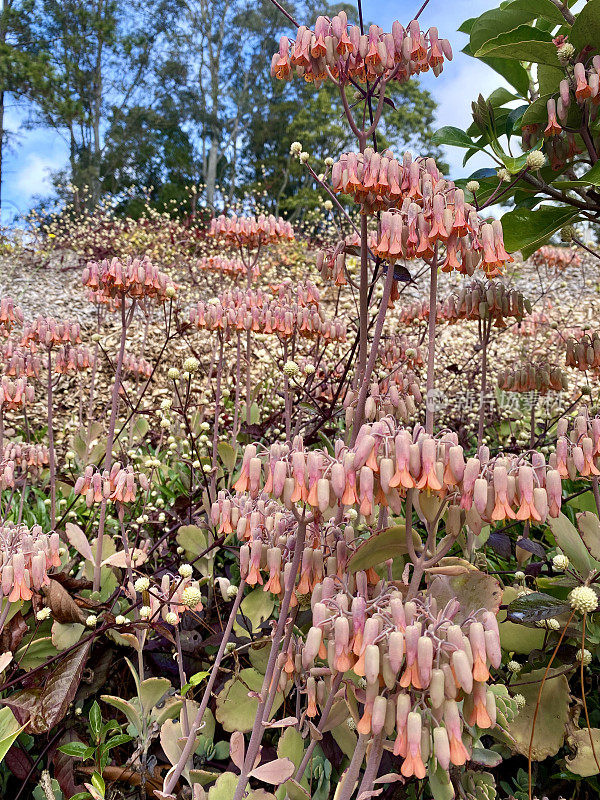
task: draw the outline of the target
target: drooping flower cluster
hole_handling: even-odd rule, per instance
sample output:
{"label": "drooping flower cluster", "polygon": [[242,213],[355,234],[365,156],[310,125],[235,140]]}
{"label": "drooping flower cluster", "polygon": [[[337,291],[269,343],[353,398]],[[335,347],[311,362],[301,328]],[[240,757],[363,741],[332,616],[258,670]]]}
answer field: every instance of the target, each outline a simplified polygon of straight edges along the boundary
{"label": "drooping flower cluster", "polygon": [[550,97],[547,102],[548,122],[544,132],[544,137],[552,137],[560,135],[567,124],[569,108],[573,99],[577,105],[583,106],[589,99],[596,107],[600,102],[599,90],[600,86],[600,56],[595,55],[588,69],[582,61],[577,61],[573,67],[573,83],[566,78],[560,82],[559,87],[558,98]]}
{"label": "drooping flower cluster", "polygon": [[90,368],[93,359],[89,349],[84,346],[62,346],[56,351],[53,366],[54,371],[59,374],[70,374],[84,371]]}
{"label": "drooping flower cluster", "polygon": [[49,348],[65,344],[81,344],[81,327],[79,323],[66,320],[58,321],[52,317],[38,316],[34,322],[29,322],[24,325],[21,342],[21,346],[29,348],[34,354],[37,347]]}
{"label": "drooping flower cluster", "polygon": [[151,377],[153,370],[152,364],[142,357],[140,356],[136,357],[135,355],[125,352],[123,360],[123,369],[130,374],[139,376],[147,379]]}
{"label": "drooping flower cluster", "polygon": [[570,433],[568,429],[568,420],[563,417],[557,422],[557,431],[558,437],[555,452],[550,456],[554,466],[562,478],[574,480],[578,475],[585,477],[600,475],[600,417],[591,418],[581,412],[576,418]]}
{"label": "drooping flower cluster", "polygon": [[285,293],[279,286],[275,295],[261,291],[234,289],[225,292],[212,302],[199,301],[190,311],[190,322],[200,328],[215,330],[253,331],[257,333],[276,334],[282,338],[288,338],[296,333],[302,337],[311,339],[322,337],[329,341],[346,341],[346,326],[344,321],[340,319],[329,320],[324,317],[313,295],[303,293],[302,285],[295,292],[292,284],[286,285]]}
{"label": "drooping flower cluster", "polygon": [[541,522],[558,515],[562,501],[560,476],[555,467],[547,465],[543,454],[532,451],[527,456],[508,453],[490,457],[488,447],[481,447],[477,456],[466,459],[455,433],[444,433],[436,438],[426,434],[418,424],[412,431],[402,427],[390,416],[361,427],[354,446],[350,448],[341,440],[336,440],[334,456],[323,450],[306,450],[300,437],[296,437],[292,444],[275,444],[259,453],[257,445],[246,445],[240,474],[233,490],[255,497],[263,493],[280,500],[289,508],[300,502],[305,503],[317,513],[327,516],[332,510],[354,508],[368,520],[377,506],[389,506],[395,514],[402,514],[402,499],[408,489],[425,490],[447,500],[459,513],[466,512],[468,525],[476,531],[484,524],[513,519]]}
{"label": "drooping flower cluster", "polygon": [[4,375],[11,377],[16,377],[39,378],[41,369],[41,359],[37,354],[33,353],[26,347],[22,347],[12,339],[8,339],[2,349],[2,358],[4,366]]}
{"label": "drooping flower cluster", "polygon": [[[363,704],[362,716],[357,721],[357,731],[363,735],[385,733],[392,738],[395,731],[394,754],[403,759],[400,771],[406,777],[424,778],[429,755],[433,753],[442,769],[465,764],[471,757],[470,739],[464,725],[485,730],[496,725],[495,694],[487,688],[491,668],[500,667],[501,653],[497,621],[493,612],[482,609],[471,615],[461,614],[460,602],[453,598],[440,610],[434,597],[404,601],[400,592],[388,585],[378,597],[370,598],[365,574],[357,573],[355,592],[340,591],[333,579],[325,579],[313,592],[311,599],[313,624],[300,651],[303,670],[309,674],[317,659],[326,661],[333,673],[351,670],[359,680],[359,687],[353,690],[358,701]],[[309,697],[313,690],[308,677],[309,716],[315,716],[316,708]]]}
{"label": "drooping flower cluster", "polygon": [[84,474],[78,477],[74,487],[74,493],[85,497],[88,508],[95,503],[100,503],[104,500],[111,500],[122,504],[136,501],[137,483],[145,492],[149,487],[148,477],[143,473],[136,473],[131,465],[123,468],[120,462],[115,462],[109,471],[105,470],[101,471],[89,464],[85,469]]}
{"label": "drooping flower cluster", "polygon": [[426,353],[422,346],[415,344],[409,340],[406,334],[395,334],[387,337],[383,340],[380,346],[378,355],[381,363],[384,368],[391,370],[397,369],[400,363],[410,368],[419,367],[423,366],[426,360]]}
{"label": "drooping flower cluster", "polygon": [[379,230],[371,235],[369,245],[374,254],[393,263],[400,259],[432,258],[437,244],[445,245],[445,256],[439,261],[442,271],[456,270],[464,274],[472,275],[478,266],[490,277],[498,275],[506,262],[513,260],[504,248],[502,226],[498,220],[488,223],[481,220],[474,206],[464,200],[464,192],[442,176],[433,158],[414,158],[406,152],[401,164],[389,150],[379,153],[368,147],[363,153],[344,153],[332,168],[331,182],[334,191],[349,194],[368,211],[382,210]]}
{"label": "drooping flower cluster", "polygon": [[253,248],[266,244],[275,243],[279,241],[294,241],[294,231],[292,225],[281,217],[277,218],[272,215],[266,216],[262,214],[257,217],[251,216],[238,216],[234,214],[230,218],[223,215],[212,219],[206,235],[233,245],[243,245]]}
{"label": "drooping flower cluster", "polygon": [[5,336],[9,335],[15,325],[21,325],[23,322],[23,314],[20,307],[16,306],[12,298],[8,297],[4,297],[0,299],[0,333]]}
{"label": "drooping flower cluster", "polygon": [[473,280],[468,284],[464,286],[457,292],[451,294],[442,304],[441,311],[437,318],[453,324],[461,320],[467,320],[492,319],[495,327],[502,328],[507,327],[507,317],[519,321],[532,312],[531,303],[522,293],[515,289],[510,290],[500,281],[487,282]]}
{"label": "drooping flower cluster", "polygon": [[127,297],[132,299],[141,298],[155,300],[161,303],[165,302],[174,295],[176,288],[172,280],[166,273],[162,272],[146,257],[142,259],[128,257],[125,261],[115,258],[110,260],[106,259],[101,262],[89,262],[83,271],[82,278],[83,285],[94,292],[98,292],[107,299]]}
{"label": "drooping flower cluster", "polygon": [[[364,416],[367,421],[379,420],[390,415],[400,421],[407,422],[416,413],[416,408],[423,400],[418,377],[411,369],[397,368],[390,376],[379,383],[374,382],[370,384],[365,403]],[[351,425],[354,418],[354,412],[358,399],[358,393],[349,390],[344,399],[343,405],[346,410],[345,418],[347,426]]]}
{"label": "drooping flower cluster", "polygon": [[34,387],[28,383],[28,379],[25,377],[18,378],[13,380],[6,376],[3,376],[0,382],[0,409],[7,410],[15,410],[24,408],[34,402]]}
{"label": "drooping flower cluster", "polygon": [[[197,261],[195,266],[202,271],[211,271],[225,274],[236,280],[241,277],[247,278],[248,268],[240,258],[230,258],[222,256],[209,256],[204,257]],[[258,261],[252,268],[252,279],[256,279],[260,274],[260,267]]]}
{"label": "drooping flower cluster", "polygon": [[0,580],[3,596],[8,598],[9,602],[32,599],[33,591],[38,591],[44,586],[49,584],[48,570],[61,565],[59,550],[60,541],[57,533],[47,534],[43,533],[40,525],[29,529],[24,525],[16,526],[8,524],[0,527]]}
{"label": "drooping flower cluster", "polygon": [[532,255],[531,260],[538,266],[552,267],[558,271],[563,269],[568,266],[577,266],[581,265],[581,256],[576,250],[566,247],[560,247],[549,245],[543,246]]}
{"label": "drooping flower cluster", "polygon": [[3,462],[11,462],[24,471],[27,469],[40,469],[46,466],[49,462],[49,451],[47,446],[42,444],[35,444],[16,442],[5,443],[2,459]]}
{"label": "drooping flower cluster", "polygon": [[546,394],[550,391],[560,391],[568,389],[568,378],[559,367],[529,363],[523,363],[519,368],[502,370],[498,376],[498,387],[504,391],[521,393],[535,391],[542,395]]}
{"label": "drooping flower cluster", "polygon": [[391,33],[386,33],[378,25],[371,25],[367,33],[361,35],[361,28],[355,25],[349,26],[346,13],[341,11],[330,19],[324,16],[318,16],[313,31],[305,26],[299,26],[294,43],[286,36],[281,37],[278,52],[273,55],[271,65],[271,75],[281,80],[291,79],[294,74],[318,85],[328,77],[345,83],[352,80],[376,82],[378,78],[405,82],[412,76],[431,69],[436,76],[441,73],[445,59],[452,60],[452,50],[448,40],[438,38],[437,28],[432,27],[425,33],[421,30],[417,20],[412,20],[406,30],[398,21],[393,21]]}
{"label": "drooping flower cluster", "polygon": [[582,371],[589,369],[596,369],[600,367],[600,336],[596,331],[592,334],[585,334],[578,338],[570,338],[567,340],[566,357],[566,366],[576,368]]}

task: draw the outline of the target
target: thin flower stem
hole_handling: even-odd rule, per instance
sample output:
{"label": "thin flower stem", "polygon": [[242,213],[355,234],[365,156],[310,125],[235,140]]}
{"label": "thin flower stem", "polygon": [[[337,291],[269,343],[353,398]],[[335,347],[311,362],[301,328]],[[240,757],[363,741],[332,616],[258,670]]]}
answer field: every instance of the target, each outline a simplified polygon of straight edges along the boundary
{"label": "thin flower stem", "polygon": [[296,579],[301,562],[304,546],[307,524],[304,516],[299,519],[291,567],[280,610],[277,626],[273,635],[271,649],[260,694],[262,699],[259,703],[244,763],[233,798],[233,800],[242,800],[248,782],[249,774],[253,767],[264,732],[263,717],[274,672],[280,644],[284,634],[292,596],[295,590]]}
{"label": "thin flower stem", "polygon": [[364,793],[371,793],[383,754],[383,732],[378,733],[380,734],[375,735],[371,741],[370,750],[367,760],[364,774],[358,790],[357,800],[360,800]]}
{"label": "thin flower stem", "polygon": [[173,770],[169,772],[164,785],[164,793],[167,795],[171,794],[181,775],[195,746],[197,734],[202,722],[203,717],[208,705],[211,695],[226,649],[240,605],[244,595],[245,581],[241,580],[229,617],[228,622],[222,637],[199,708],[191,725],[188,737],[178,761]]}
{"label": "thin flower stem", "polygon": [[352,441],[354,443],[364,419],[364,415],[365,405],[369,388],[369,382],[375,366],[385,319],[394,279],[394,267],[389,263],[385,280],[384,288],[381,300],[368,361],[365,368],[364,374],[361,379],[360,388],[353,424],[353,430]]}
{"label": "thin flower stem", "polygon": [[47,415],[49,455],[50,490],[51,510],[51,529],[55,531],[56,523],[56,466],[54,442],[53,407],[52,363],[52,351],[50,346],[48,349],[48,368],[47,391]]}
{"label": "thin flower stem", "polygon": [[351,760],[348,768],[342,777],[338,795],[336,800],[350,800],[353,794],[360,772],[360,770],[369,740],[368,736],[364,734],[360,734]]}
{"label": "thin flower stem", "polygon": [[216,494],[217,470],[219,432],[219,418],[221,411],[222,392],[221,389],[223,369],[223,361],[224,339],[222,333],[219,333],[219,350],[215,391],[215,403],[212,448],[210,492],[210,498],[214,501]]}
{"label": "thin flower stem", "polygon": [[438,268],[438,258],[437,243],[436,243],[433,257],[431,262],[428,329],[428,354],[426,396],[426,433],[433,435],[435,408],[434,394],[435,374],[435,341],[437,314],[437,290]]}
{"label": "thin flower stem", "polygon": [[544,673],[540,686],[533,718],[531,733],[528,750],[528,794],[529,800],[533,800],[532,771],[532,759],[533,743],[536,723],[541,701],[542,692],[549,671],[575,613],[574,608],[561,633],[560,637],[547,666]]}
{"label": "thin flower stem", "polygon": [[[115,433],[119,402],[119,393],[125,349],[128,326],[124,292],[121,296],[121,334],[119,350],[115,373],[115,378],[112,395],[112,402],[104,464],[106,470],[110,471],[112,464],[112,451],[115,439]],[[101,504],[98,528],[97,543],[94,570],[93,591],[100,591],[102,553],[103,549],[103,539],[106,516],[107,500],[103,499]],[[135,306],[135,299],[130,310],[130,319],[132,319]]]}

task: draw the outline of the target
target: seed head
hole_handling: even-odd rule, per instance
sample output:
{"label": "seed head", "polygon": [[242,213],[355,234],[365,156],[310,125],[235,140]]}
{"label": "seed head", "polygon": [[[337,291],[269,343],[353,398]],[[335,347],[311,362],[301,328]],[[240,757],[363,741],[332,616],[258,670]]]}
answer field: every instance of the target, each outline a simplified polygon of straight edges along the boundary
{"label": "seed head", "polygon": [[290,151],[291,155],[295,156],[299,156],[302,151],[302,145],[299,141],[294,141],[291,145],[290,147]]}
{"label": "seed head", "polygon": [[193,373],[197,372],[200,366],[200,362],[196,358],[192,356],[185,359],[183,363],[183,369],[189,373]]}
{"label": "seed head", "polygon": [[585,586],[579,586],[572,590],[569,596],[571,607],[581,613],[591,612],[595,611],[598,605],[598,598],[595,592],[591,587]]}
{"label": "seed head", "polygon": [[526,701],[525,697],[521,694],[517,694],[512,697],[515,702],[517,709],[520,710],[525,707],[526,703]]}
{"label": "seed head", "polygon": [[227,588],[226,593],[228,598],[233,600],[236,596],[238,591],[238,587],[236,585],[230,584]]}
{"label": "seed head", "polygon": [[553,569],[561,572],[566,571],[570,563],[569,558],[565,555],[561,553],[554,556],[552,560]]}
{"label": "seed head", "polygon": [[510,180],[510,173],[507,169],[503,168],[499,168],[497,171],[497,175],[500,181],[503,182],[509,182]]}
{"label": "seed head", "polygon": [[141,606],[139,612],[141,620],[142,619],[148,619],[151,615],[151,608],[148,606]]}
{"label": "seed head", "polygon": [[195,608],[201,601],[201,592],[197,587],[193,586],[189,586],[185,588],[182,594],[181,599],[182,604],[190,608]]}
{"label": "seed head", "polygon": [[178,622],[178,615],[174,612],[168,612],[165,618],[165,621],[170,625],[176,625]]}
{"label": "seed head", "polygon": [[148,578],[144,576],[139,578],[135,581],[134,586],[136,592],[141,592],[149,590],[150,582]]}
{"label": "seed head", "polygon": [[115,624],[120,626],[128,624],[129,620],[124,616],[122,615],[118,615],[115,619]]}
{"label": "seed head", "polygon": [[465,188],[472,193],[476,193],[480,188],[480,184],[477,180],[472,180],[468,182],[467,183],[465,187]]}
{"label": "seed head", "polygon": [[181,577],[185,579],[191,577],[193,573],[193,568],[191,564],[182,564],[179,568],[178,572]]}
{"label": "seed head", "polygon": [[584,666],[588,666],[592,660],[592,654],[589,650],[585,649],[579,649],[576,655],[577,660],[583,663]]}
{"label": "seed head", "polygon": [[507,663],[507,667],[508,671],[515,674],[520,672],[522,668],[522,665],[518,662],[514,660],[512,660]]}
{"label": "seed head", "polygon": [[90,615],[86,618],[85,622],[86,626],[92,628],[96,627],[98,620],[98,619],[96,615]]}
{"label": "seed head", "polygon": [[51,610],[47,606],[36,613],[36,620],[40,621],[40,622],[45,620],[49,618],[51,614]]}
{"label": "seed head", "polygon": [[557,51],[557,56],[560,62],[564,63],[568,62],[575,52],[575,48],[570,42],[566,42],[560,46]]}
{"label": "seed head", "polygon": [[526,160],[526,164],[530,169],[537,170],[541,169],[544,166],[546,159],[544,154],[538,150],[535,150],[527,154]]}
{"label": "seed head", "polygon": [[168,371],[167,375],[170,380],[175,380],[179,378],[180,377],[180,373],[179,369],[175,367],[171,367]]}
{"label": "seed head", "polygon": [[298,365],[293,361],[289,360],[284,363],[283,370],[284,374],[290,377],[293,377],[298,374],[299,370]]}

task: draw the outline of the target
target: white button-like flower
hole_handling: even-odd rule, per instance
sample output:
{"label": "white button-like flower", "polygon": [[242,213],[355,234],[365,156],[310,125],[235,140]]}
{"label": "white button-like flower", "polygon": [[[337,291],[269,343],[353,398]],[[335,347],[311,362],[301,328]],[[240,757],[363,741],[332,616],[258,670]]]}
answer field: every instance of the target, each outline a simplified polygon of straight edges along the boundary
{"label": "white button-like flower", "polygon": [[179,574],[182,578],[190,578],[193,573],[193,568],[191,564],[185,564],[181,565],[178,570]]}
{"label": "white button-like flower", "polygon": [[559,553],[552,558],[552,563],[554,570],[564,572],[568,567],[570,563],[569,559],[565,554]]}
{"label": "white button-like flower", "polygon": [[598,598],[595,592],[591,587],[585,586],[579,586],[572,590],[569,596],[570,603],[572,608],[581,613],[587,613],[595,611],[598,605]]}

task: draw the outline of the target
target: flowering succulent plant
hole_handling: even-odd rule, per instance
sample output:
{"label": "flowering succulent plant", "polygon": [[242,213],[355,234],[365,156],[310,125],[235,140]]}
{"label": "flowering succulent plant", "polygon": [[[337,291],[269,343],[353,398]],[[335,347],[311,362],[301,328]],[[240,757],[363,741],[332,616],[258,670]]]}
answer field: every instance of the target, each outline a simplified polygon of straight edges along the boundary
{"label": "flowering succulent plant", "polygon": [[[489,147],[500,169],[458,181],[444,177],[435,160],[381,145],[381,117],[393,86],[430,69],[436,77],[452,54],[448,42],[416,18],[390,28],[352,23],[344,10],[303,27],[281,38],[271,69],[274,79],[300,78],[339,93],[346,123],[357,142],[325,158],[322,172],[299,141],[289,151],[323,199],[321,223],[312,231],[250,203],[207,213],[188,227],[160,214],[116,223],[102,208],[82,215],[80,228],[46,220],[41,232],[89,256],[80,276],[90,312],[80,321],[29,314],[8,297],[0,298],[1,357],[0,418],[0,612],[2,697],[0,750],[13,780],[33,754],[49,768],[40,784],[46,796],[79,792],[78,781],[94,799],[141,790],[161,799],[270,800],[364,800],[384,793],[447,800],[530,796],[536,786],[569,795],[577,778],[600,774],[596,696],[600,562],[600,427],[595,380],[600,360],[594,312],[560,316],[552,284],[586,265],[596,246],[582,241],[571,217],[595,220],[597,197],[579,174],[596,164],[599,57],[585,37],[592,2],[577,16],[563,3],[512,4],[469,24],[470,52],[496,66],[504,59],[514,62],[504,74],[528,108],[503,108],[502,94],[475,102],[473,130],[437,136],[474,150]],[[539,245],[558,229],[568,247],[542,246],[532,265],[521,262],[515,251]],[[443,403],[455,380],[476,398],[471,410]],[[498,143],[520,129],[526,153],[515,157]],[[511,196],[516,206],[501,219],[486,216],[488,207]],[[529,55],[547,68],[527,73],[521,62]],[[548,397],[558,397],[558,415],[540,412]],[[529,429],[518,404],[529,397]],[[515,404],[505,413],[498,400],[507,393]],[[117,717],[104,723],[99,701]],[[543,194],[555,204],[536,208]]]}

